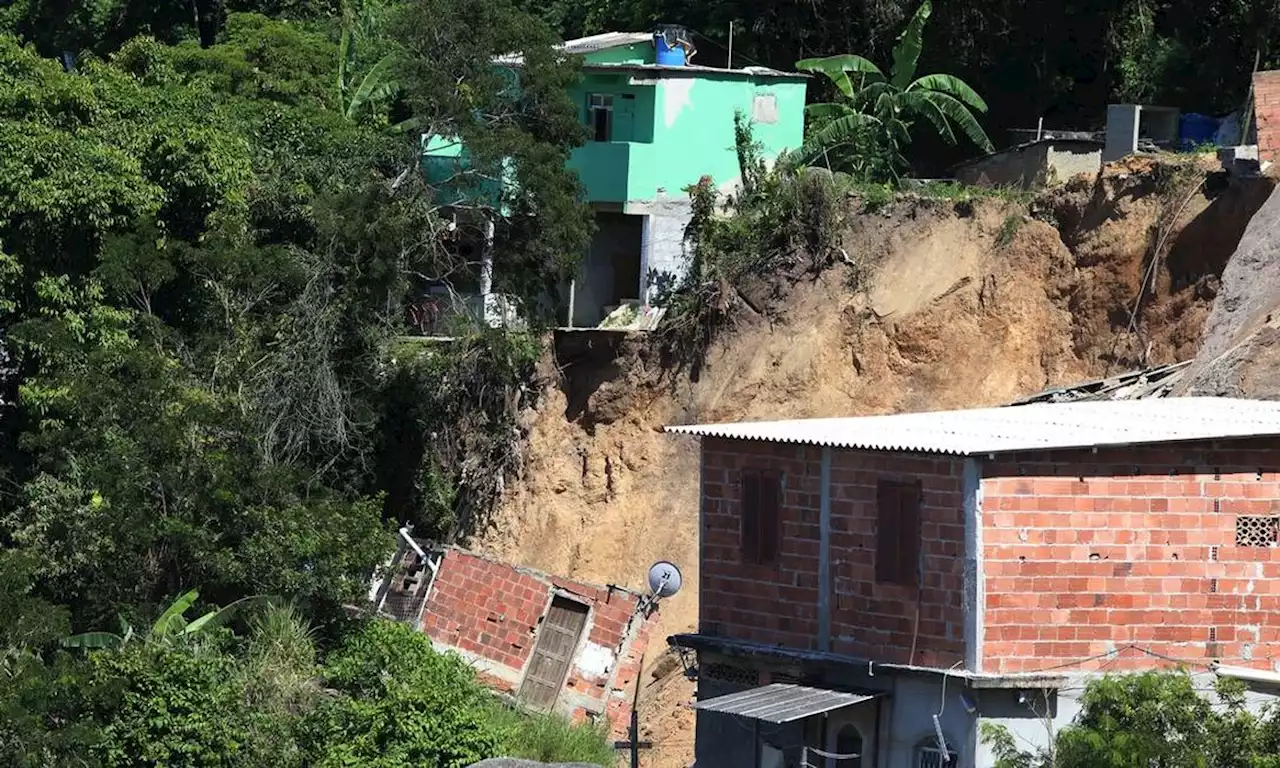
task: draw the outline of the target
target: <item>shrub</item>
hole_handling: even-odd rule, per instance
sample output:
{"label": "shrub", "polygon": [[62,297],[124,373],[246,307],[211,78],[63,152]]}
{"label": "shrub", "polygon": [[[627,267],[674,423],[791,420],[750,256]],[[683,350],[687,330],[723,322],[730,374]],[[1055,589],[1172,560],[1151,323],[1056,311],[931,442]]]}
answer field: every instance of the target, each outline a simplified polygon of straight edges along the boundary
{"label": "shrub", "polygon": [[442,768],[461,768],[498,753],[502,734],[492,717],[492,699],[477,683],[471,670],[457,655],[436,653],[427,636],[404,624],[376,620],[356,629],[329,658],[323,672],[326,684],[341,693],[308,716],[302,728],[311,753],[310,764],[323,767],[358,766],[365,768],[400,768],[407,765],[427,765]]}
{"label": "shrub", "polygon": [[583,763],[611,766],[618,762],[606,726],[586,723],[575,725],[565,718],[557,715],[543,715],[527,713],[505,706],[498,706],[492,714],[502,733],[501,755],[550,763]]}

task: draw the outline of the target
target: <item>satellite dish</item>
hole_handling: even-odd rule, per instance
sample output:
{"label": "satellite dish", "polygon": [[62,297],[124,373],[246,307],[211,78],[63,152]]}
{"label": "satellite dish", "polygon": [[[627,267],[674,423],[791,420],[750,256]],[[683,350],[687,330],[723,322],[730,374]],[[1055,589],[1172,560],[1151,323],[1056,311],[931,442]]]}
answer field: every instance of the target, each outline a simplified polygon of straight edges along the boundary
{"label": "satellite dish", "polygon": [[678,567],[667,561],[658,561],[651,566],[648,572],[648,584],[654,598],[664,598],[673,596],[680,590],[682,583],[682,577]]}

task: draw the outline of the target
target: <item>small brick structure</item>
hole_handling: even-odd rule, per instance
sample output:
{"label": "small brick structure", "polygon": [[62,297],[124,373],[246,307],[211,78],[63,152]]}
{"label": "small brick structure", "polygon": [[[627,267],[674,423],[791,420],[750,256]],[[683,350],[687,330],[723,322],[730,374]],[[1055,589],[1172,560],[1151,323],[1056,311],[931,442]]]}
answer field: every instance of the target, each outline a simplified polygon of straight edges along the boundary
{"label": "small brick structure", "polygon": [[1256,72],[1253,77],[1255,121],[1260,160],[1275,161],[1280,158],[1280,70]]}
{"label": "small brick structure", "polygon": [[546,617],[554,601],[576,608],[586,615],[552,709],[579,721],[608,717],[612,734],[621,738],[629,724],[632,698],[655,614],[646,608],[642,594],[616,586],[585,583],[503,563],[457,547],[444,547],[428,553],[433,569],[419,613],[398,617],[418,624],[440,650],[456,652],[476,668],[480,680],[497,692],[519,698],[531,666]]}

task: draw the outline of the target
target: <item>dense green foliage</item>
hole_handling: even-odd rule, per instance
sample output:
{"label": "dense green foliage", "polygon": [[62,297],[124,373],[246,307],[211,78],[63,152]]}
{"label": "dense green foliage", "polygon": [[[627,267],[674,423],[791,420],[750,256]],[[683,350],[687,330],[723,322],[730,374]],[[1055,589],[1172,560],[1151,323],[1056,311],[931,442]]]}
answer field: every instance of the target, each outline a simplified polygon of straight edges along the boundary
{"label": "dense green foliage", "polygon": [[1072,724],[1052,735],[1052,747],[1039,753],[1023,752],[1007,728],[986,725],[981,736],[995,755],[997,768],[1273,768],[1280,766],[1280,712],[1273,710],[1258,716],[1246,709],[1244,689],[1240,682],[1223,680],[1210,692],[1196,688],[1194,679],[1183,671],[1108,676],[1089,682],[1081,700],[1082,708]]}
{"label": "dense green foliage", "polygon": [[[451,245],[439,196],[419,172],[418,128],[464,137],[476,150],[475,173],[492,173],[505,157],[517,183],[507,190],[496,266],[501,289],[538,311],[583,248],[591,224],[563,160],[582,132],[564,89],[576,65],[554,52],[552,32],[502,0],[471,3],[298,2],[68,3],[24,0],[0,10],[0,610],[0,763],[7,765],[466,765],[509,744],[511,721],[458,660],[433,653],[426,637],[399,625],[349,623],[342,605],[362,601],[371,577],[392,551],[392,528],[407,521],[444,540],[464,537],[485,519],[503,479],[495,452],[510,450],[518,393],[538,351],[536,342],[485,334],[434,351],[427,363],[399,353],[408,303],[430,281],[464,280],[476,267]],[[524,54],[518,93],[489,66],[494,55]],[[417,451],[406,460],[389,435],[391,424],[417,429]],[[257,595],[283,595],[297,610],[263,609]],[[602,743],[596,731],[563,728],[572,738]],[[432,428],[447,432],[447,444],[424,440]],[[495,202],[476,199],[472,207],[492,216]]]}
{"label": "dense green foliage", "polygon": [[921,55],[924,29],[932,9],[930,0],[924,0],[902,32],[893,51],[893,67],[888,77],[866,57],[848,54],[802,60],[795,64],[799,71],[822,73],[836,86],[840,101],[809,104],[805,112],[809,120],[804,156],[809,161],[852,173],[864,180],[878,181],[893,177],[906,163],[905,153],[915,123],[926,123],[951,145],[956,144],[956,131],[960,132],[985,153],[994,149],[974,114],[988,109],[981,97],[959,78],[941,73],[916,77],[917,66]]}
{"label": "dense green foliage", "polygon": [[[1107,103],[1135,99],[1219,116],[1244,107],[1256,54],[1263,69],[1280,67],[1280,45],[1275,34],[1280,15],[1278,0],[1067,0],[1049,3],[1032,0],[950,0],[937,4],[925,36],[920,71],[944,72],[966,81],[991,107],[983,125],[996,144],[1004,144],[1006,128],[1034,128],[1041,115],[1050,129],[1101,129]],[[697,62],[724,63],[731,22],[735,63],[760,63],[785,70],[801,59],[856,51],[873,61],[889,61],[896,35],[919,5],[919,0],[825,0],[764,4],[733,0],[558,0],[545,2],[522,1],[525,7],[559,26],[565,38],[617,29],[647,29],[655,22],[683,24],[699,32]],[[931,173],[972,153],[970,147],[931,146],[921,135],[911,161]]]}
{"label": "dense green foliage", "polygon": [[21,685],[5,687],[1,701],[26,720],[0,720],[0,757],[7,765],[200,766],[387,766],[424,765],[458,768],[502,751],[519,740],[522,751],[545,749],[548,757],[601,759],[609,752],[604,736],[591,728],[573,727],[555,718],[532,718],[506,711],[475,680],[472,670],[456,656],[436,653],[427,637],[403,624],[375,621],[347,626],[341,645],[322,653],[306,623],[294,609],[276,605],[254,616],[241,636],[222,631],[166,636],[152,634],[115,650],[97,651],[86,657],[60,655],[46,674],[14,677]]}

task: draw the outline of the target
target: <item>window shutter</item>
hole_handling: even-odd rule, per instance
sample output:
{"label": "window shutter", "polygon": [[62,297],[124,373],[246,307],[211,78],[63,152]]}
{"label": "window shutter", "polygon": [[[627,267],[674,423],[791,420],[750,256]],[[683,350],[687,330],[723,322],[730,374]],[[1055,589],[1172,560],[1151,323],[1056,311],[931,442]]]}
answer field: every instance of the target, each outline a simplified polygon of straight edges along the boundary
{"label": "window shutter", "polygon": [[877,540],[875,570],[877,582],[895,582],[899,581],[900,563],[899,545],[902,537],[899,531],[899,485],[886,481],[879,481],[877,488]]}
{"label": "window shutter", "polygon": [[740,478],[741,512],[741,551],[743,563],[760,563],[760,504],[761,478],[757,472],[743,471]]}
{"label": "window shutter", "polygon": [[876,576],[878,582],[917,585],[918,579],[921,532],[920,499],[922,488],[920,481],[908,482],[879,481],[878,486]]}
{"label": "window shutter", "polygon": [[919,481],[914,483],[898,485],[900,518],[899,531],[902,538],[899,545],[900,559],[900,583],[917,585],[919,578],[919,564],[921,540],[921,524],[920,507],[921,485]]}
{"label": "window shutter", "polygon": [[759,492],[760,496],[759,511],[759,563],[775,563],[778,558],[781,533],[780,528],[780,483],[777,475],[768,474],[760,476]]}

